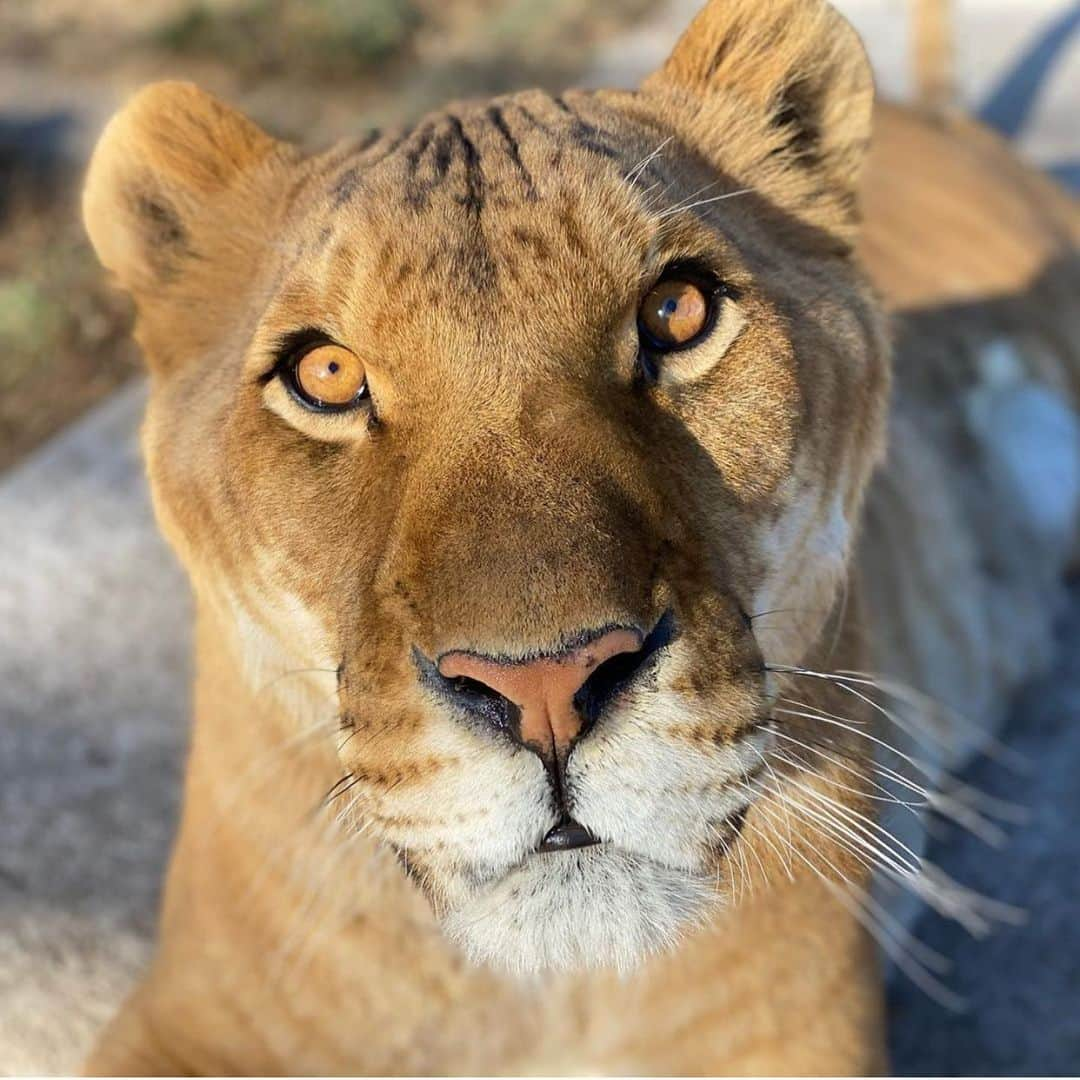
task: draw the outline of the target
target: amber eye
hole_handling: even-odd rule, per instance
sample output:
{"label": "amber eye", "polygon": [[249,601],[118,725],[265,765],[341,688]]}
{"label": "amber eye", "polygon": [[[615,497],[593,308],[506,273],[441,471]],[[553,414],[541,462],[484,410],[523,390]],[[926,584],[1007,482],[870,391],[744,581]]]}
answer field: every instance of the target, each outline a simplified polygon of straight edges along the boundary
{"label": "amber eye", "polygon": [[308,350],[295,363],[292,369],[292,382],[296,393],[306,405],[318,409],[334,411],[348,409],[360,403],[367,393],[366,372],[363,364],[356,355],[344,347],[333,344],[324,344]]}
{"label": "amber eye", "polygon": [[700,338],[709,327],[712,301],[703,288],[691,281],[676,277],[660,281],[646,296],[639,310],[639,327],[647,346],[657,351],[669,351],[687,347]]}

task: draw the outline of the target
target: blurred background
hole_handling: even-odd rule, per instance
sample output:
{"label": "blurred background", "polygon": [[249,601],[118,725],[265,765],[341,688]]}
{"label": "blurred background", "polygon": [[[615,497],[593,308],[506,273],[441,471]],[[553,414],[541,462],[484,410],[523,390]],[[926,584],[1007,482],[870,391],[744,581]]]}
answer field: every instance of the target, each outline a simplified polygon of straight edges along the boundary
{"label": "blurred background", "polygon": [[[127,302],[111,290],[91,255],[78,218],[78,191],[88,152],[110,113],[139,84],[164,77],[187,77],[244,109],[273,133],[316,147],[365,128],[406,122],[449,98],[479,96],[529,85],[631,85],[660,62],[699,5],[699,0],[46,0],[0,0],[0,965],[0,1073],[71,1069],[146,955],[156,893],[173,819],[186,720],[188,615],[186,588],[150,522],[134,440],[142,394]],[[953,1016],[900,980],[892,989],[893,1045],[900,1073],[1066,1073],[1080,1071],[1080,950],[1074,897],[1080,895],[1080,800],[1069,763],[1079,761],[1080,598],[1063,627],[1060,670],[1023,700],[1006,737],[1036,763],[1031,776],[976,763],[970,778],[1031,807],[1035,821],[1004,854],[989,854],[955,837],[942,841],[936,857],[961,880],[1034,909],[1030,923],[988,942],[969,942],[956,929],[926,917],[919,933],[955,962],[952,983],[971,1003],[966,1015]],[[1080,171],[1080,3],[1065,0],[842,0],[838,5],[865,36],[883,94],[908,100],[923,79],[914,60],[921,21],[933,6],[945,11],[953,42],[942,91],[998,128],[1023,155],[1077,190]],[[52,1022],[59,1006],[70,1016],[63,1039]]]}

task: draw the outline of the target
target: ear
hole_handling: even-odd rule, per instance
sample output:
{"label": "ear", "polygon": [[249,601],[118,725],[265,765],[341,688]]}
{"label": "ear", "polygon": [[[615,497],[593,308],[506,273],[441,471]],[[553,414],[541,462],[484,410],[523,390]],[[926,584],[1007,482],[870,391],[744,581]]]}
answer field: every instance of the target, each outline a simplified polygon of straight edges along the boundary
{"label": "ear", "polygon": [[853,233],[857,217],[856,190],[871,131],[874,92],[872,76],[862,43],[850,25],[824,0],[711,0],[693,21],[662,68],[644,82],[645,94],[670,99],[665,113],[701,153],[734,176],[803,216],[842,235]]}
{"label": "ear", "polygon": [[170,364],[210,337],[220,304],[242,292],[271,230],[287,166],[296,156],[292,148],[275,141],[252,122],[189,83],[163,82],[143,88],[108,124],[92,155],[83,195],[84,222],[99,259],[134,296],[139,314],[139,337],[151,363]]}

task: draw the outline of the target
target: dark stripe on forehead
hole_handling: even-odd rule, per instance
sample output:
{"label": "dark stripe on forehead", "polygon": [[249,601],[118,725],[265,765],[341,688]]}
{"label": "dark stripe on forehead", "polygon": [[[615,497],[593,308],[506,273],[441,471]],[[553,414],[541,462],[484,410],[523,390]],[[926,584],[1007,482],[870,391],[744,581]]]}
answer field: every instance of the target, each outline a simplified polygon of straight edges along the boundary
{"label": "dark stripe on forehead", "polygon": [[339,208],[354,197],[360,185],[361,169],[355,165],[345,170],[334,182],[330,189],[330,196],[334,209]]}
{"label": "dark stripe on forehead", "polygon": [[619,150],[611,144],[609,135],[597,126],[582,119],[561,96],[551,99],[563,120],[562,124],[549,123],[539,117],[528,107],[521,102],[513,101],[514,107],[529,124],[558,143],[565,139],[575,146],[610,160],[617,160],[622,156]]}
{"label": "dark stripe on forehead", "polygon": [[[590,154],[623,170],[626,158],[634,168],[643,160],[637,138],[631,138],[632,149],[621,145],[624,136],[603,128],[603,108],[585,95],[553,98],[538,92],[499,99],[478,107],[432,115],[412,129],[381,137],[375,132],[352,144],[353,159],[336,152],[332,159],[342,170],[329,189],[334,211],[357,196],[369,171],[386,163],[388,187],[380,184],[381,199],[395,191],[406,208],[420,214],[431,208],[436,195],[461,207],[464,215],[455,222],[451,217],[417,226],[428,230],[428,265],[422,276],[445,278],[477,293],[497,288],[500,270],[489,242],[497,223],[484,218],[489,194],[495,181],[501,207],[519,179],[518,197],[528,202],[539,202],[544,188],[541,164],[558,179],[563,151]],[[564,192],[556,218],[570,248],[584,259],[590,255],[586,234]],[[540,233],[518,231],[515,237],[542,261],[550,256],[549,241]]]}
{"label": "dark stripe on forehead", "polygon": [[[421,210],[427,206],[431,192],[441,183],[449,167],[449,161],[445,151],[436,150],[434,156],[433,175],[421,176],[421,168],[434,137],[435,125],[427,122],[409,143],[405,158],[405,200],[414,210]],[[442,140],[441,136],[436,143],[437,148]]]}
{"label": "dark stripe on forehead", "polygon": [[461,201],[463,206],[472,214],[477,216],[482,212],[485,201],[484,189],[485,183],[479,154],[475,145],[466,134],[460,119],[450,114],[449,119],[451,126],[461,143],[463,150],[465,165],[466,192]]}
{"label": "dark stripe on forehead", "polygon": [[619,159],[622,155],[618,148],[612,145],[607,134],[594,124],[586,120],[561,96],[557,96],[553,100],[557,108],[570,119],[570,135],[576,145],[600,156],[610,159]]}
{"label": "dark stripe on forehead", "polygon": [[467,132],[482,117],[490,126],[522,182],[527,200],[536,201],[540,196],[535,177],[523,159],[519,134],[515,133],[507,110],[511,108],[529,127],[546,135],[560,154],[564,144],[616,162],[624,156],[611,134],[582,114],[576,104],[561,97],[538,97],[533,106],[542,110],[543,117],[514,97],[488,105],[483,113],[466,113],[464,119],[452,113],[433,117],[416,129],[408,129],[385,137],[375,130],[333,155],[335,163],[345,164],[350,154],[357,158],[340,173],[328,189],[335,210],[356,197],[365,174],[392,156],[400,148],[405,147],[405,185],[407,202],[417,210],[426,208],[434,191],[448,179],[455,158],[459,155],[464,167],[465,191],[456,197],[471,215],[480,215],[486,202],[486,185],[480,149]]}
{"label": "dark stripe on forehead", "polygon": [[487,111],[487,116],[503,140],[507,153],[525,185],[526,196],[529,201],[537,201],[538,195],[533,177],[521,158],[519,143],[510,129],[502,110],[498,105],[491,105]]}
{"label": "dark stripe on forehead", "polygon": [[434,129],[434,124],[430,122],[423,125],[410,141],[406,156],[406,162],[407,170],[410,176],[415,175],[422,159],[432,140]]}
{"label": "dark stripe on forehead", "polygon": [[473,216],[478,216],[483,209],[485,184],[479,152],[457,116],[451,114],[439,120],[429,122],[422,127],[408,149],[405,161],[405,201],[413,210],[421,211],[429,205],[432,194],[447,183],[453,161],[460,160],[463,167],[464,190],[456,196],[457,201]]}
{"label": "dark stripe on forehead", "polygon": [[[350,165],[339,175],[331,186],[329,192],[333,207],[337,209],[355,197],[361,185],[363,173],[374,167],[393,153],[412,134],[410,129],[384,136],[379,129],[374,129],[360,139],[358,143],[348,148],[352,156],[358,156],[362,159]],[[346,159],[343,153],[341,160]]]}

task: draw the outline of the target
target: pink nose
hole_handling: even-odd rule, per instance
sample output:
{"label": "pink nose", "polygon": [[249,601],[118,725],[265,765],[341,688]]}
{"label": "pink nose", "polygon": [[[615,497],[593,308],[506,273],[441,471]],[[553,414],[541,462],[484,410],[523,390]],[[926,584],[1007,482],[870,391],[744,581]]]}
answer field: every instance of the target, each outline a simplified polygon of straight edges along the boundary
{"label": "pink nose", "polygon": [[599,666],[616,655],[638,651],[642,645],[641,635],[630,629],[616,629],[604,633],[586,644],[556,656],[518,662],[504,662],[468,652],[452,652],[444,655],[438,663],[438,672],[447,679],[464,677],[479,682],[518,707],[520,711],[520,727],[517,734],[520,741],[545,756],[561,757],[581,731],[584,719],[574,704],[575,695]]}

